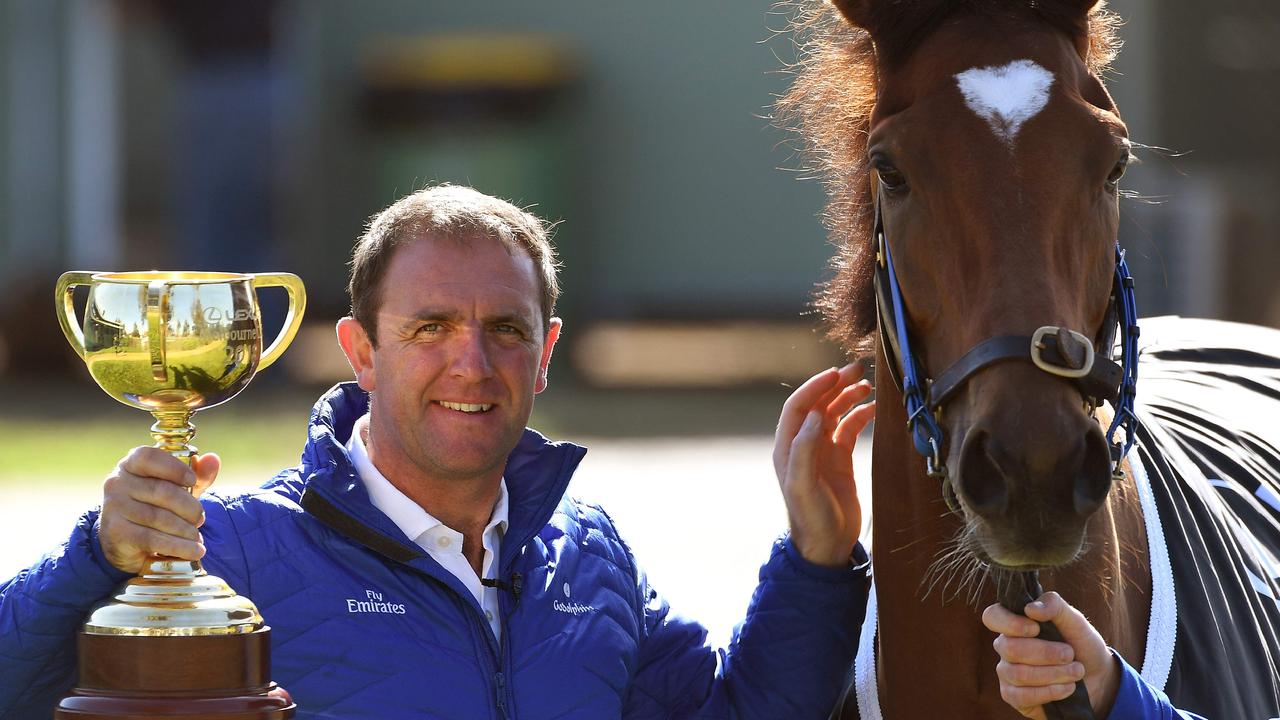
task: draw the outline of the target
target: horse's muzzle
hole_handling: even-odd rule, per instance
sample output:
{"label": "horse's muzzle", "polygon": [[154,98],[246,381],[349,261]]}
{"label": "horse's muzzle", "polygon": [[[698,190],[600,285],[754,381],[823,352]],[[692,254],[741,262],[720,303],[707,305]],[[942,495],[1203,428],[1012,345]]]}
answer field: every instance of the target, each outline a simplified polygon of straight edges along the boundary
{"label": "horse's muzzle", "polygon": [[1097,423],[1076,406],[1073,412],[1058,412],[1030,403],[1019,403],[1030,412],[993,414],[974,423],[965,435],[955,467],[955,488],[965,511],[979,516],[983,530],[977,538],[993,562],[1009,566],[1054,566],[1073,559],[1082,542],[1085,523],[1105,501],[1111,485],[1110,457],[1104,435]]}

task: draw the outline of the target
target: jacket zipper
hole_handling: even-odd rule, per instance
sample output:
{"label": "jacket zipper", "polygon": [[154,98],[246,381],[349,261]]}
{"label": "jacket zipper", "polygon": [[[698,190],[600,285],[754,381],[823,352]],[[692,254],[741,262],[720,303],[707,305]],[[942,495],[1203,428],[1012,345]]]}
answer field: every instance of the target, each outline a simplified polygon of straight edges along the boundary
{"label": "jacket zipper", "polygon": [[510,646],[509,635],[510,631],[509,618],[518,603],[523,584],[523,576],[518,572],[513,572],[510,577],[510,598],[506,597],[505,593],[499,596],[499,604],[502,615],[500,621],[503,629],[502,638],[499,644],[498,661],[498,670],[495,675],[498,708],[504,719],[510,719],[513,713],[514,698],[510,696],[505,672],[510,668]]}
{"label": "jacket zipper", "polygon": [[500,713],[503,718],[509,718],[507,711],[506,693],[505,678],[503,673],[500,669],[495,675],[496,696],[497,706]]}
{"label": "jacket zipper", "polygon": [[[469,595],[463,596],[444,580],[422,569],[405,564],[407,568],[437,584],[446,592],[454,596],[456,600],[471,609],[470,614],[478,626],[479,632],[490,652],[495,664],[494,679],[496,705],[502,720],[511,720],[504,668],[507,642],[506,637],[509,631],[507,617],[509,609],[505,607],[503,596],[499,595],[502,612],[503,639],[499,642],[495,636],[482,608],[472,608],[469,600],[474,599]],[[514,590],[515,583],[514,578],[519,577],[519,573],[513,573],[513,591],[518,599],[519,590]],[[493,651],[496,644],[497,652]]]}

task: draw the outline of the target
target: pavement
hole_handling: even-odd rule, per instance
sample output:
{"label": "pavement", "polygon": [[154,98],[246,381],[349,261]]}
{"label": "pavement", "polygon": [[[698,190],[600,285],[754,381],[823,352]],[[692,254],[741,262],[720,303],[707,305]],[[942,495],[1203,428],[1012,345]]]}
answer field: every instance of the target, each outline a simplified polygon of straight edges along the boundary
{"label": "pavement", "polygon": [[[689,438],[583,439],[590,449],[569,492],[602,505],[608,511],[656,587],[679,613],[701,620],[709,629],[711,643],[723,647],[743,615],[773,540],[786,529],[786,515],[771,463],[772,437],[754,435]],[[66,539],[78,515],[101,499],[99,488],[46,483],[27,487],[0,487],[0,578],[9,578]],[[867,522],[870,434],[860,442],[855,463]],[[261,483],[263,474],[251,476],[224,476],[217,481],[220,488]]]}

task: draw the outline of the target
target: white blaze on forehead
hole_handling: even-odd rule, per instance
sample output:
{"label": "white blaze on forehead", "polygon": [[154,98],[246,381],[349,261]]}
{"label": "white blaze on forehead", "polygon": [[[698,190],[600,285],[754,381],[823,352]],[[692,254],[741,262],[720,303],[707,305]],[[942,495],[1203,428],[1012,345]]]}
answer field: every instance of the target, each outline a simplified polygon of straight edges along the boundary
{"label": "white blaze on forehead", "polygon": [[1042,110],[1047,103],[1054,75],[1034,62],[1023,59],[998,67],[974,68],[955,75],[956,81],[968,107],[989,123],[995,133],[1011,145],[1022,125]]}

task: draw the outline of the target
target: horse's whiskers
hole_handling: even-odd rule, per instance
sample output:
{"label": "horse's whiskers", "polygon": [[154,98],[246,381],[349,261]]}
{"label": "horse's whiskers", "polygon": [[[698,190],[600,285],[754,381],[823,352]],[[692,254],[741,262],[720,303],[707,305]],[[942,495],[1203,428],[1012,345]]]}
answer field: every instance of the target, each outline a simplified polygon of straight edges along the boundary
{"label": "horse's whiskers", "polygon": [[909,548],[927,539],[926,537],[922,536],[905,544],[889,550],[890,553],[896,553]]}
{"label": "horse's whiskers", "polygon": [[1170,197],[1166,195],[1146,195],[1136,190],[1128,189],[1121,189],[1119,192],[1120,196],[1127,201],[1150,205],[1161,205]]}
{"label": "horse's whiskers", "polygon": [[[1149,151],[1163,156],[1167,158],[1180,158],[1190,154],[1190,151],[1179,151],[1160,146],[1150,145],[1130,140],[1129,147],[1133,150],[1138,150]],[[1140,163],[1142,158],[1135,156],[1134,160]]]}
{"label": "horse's whiskers", "polygon": [[922,599],[927,598],[939,581],[953,571],[957,564],[963,560],[963,551],[958,542],[959,538],[953,538],[953,540],[945,543],[935,556],[935,560],[924,573],[921,582],[922,587],[928,582],[928,587],[924,589]]}
{"label": "horse's whiskers", "polygon": [[[933,523],[937,520],[945,518],[952,513],[948,510],[933,517],[923,517],[909,524],[905,524],[896,530],[899,534],[908,534],[914,537],[918,537],[922,535],[927,536],[931,534],[928,531]],[[939,499],[935,503],[942,503],[943,501]]]}
{"label": "horse's whiskers", "polygon": [[976,606],[981,594],[983,584],[990,571],[989,565],[981,560],[975,551],[973,528],[967,524],[937,552],[934,561],[925,572],[921,580],[922,600],[927,599],[934,590],[940,587],[941,600],[945,604],[955,599],[963,597],[966,604]]}

